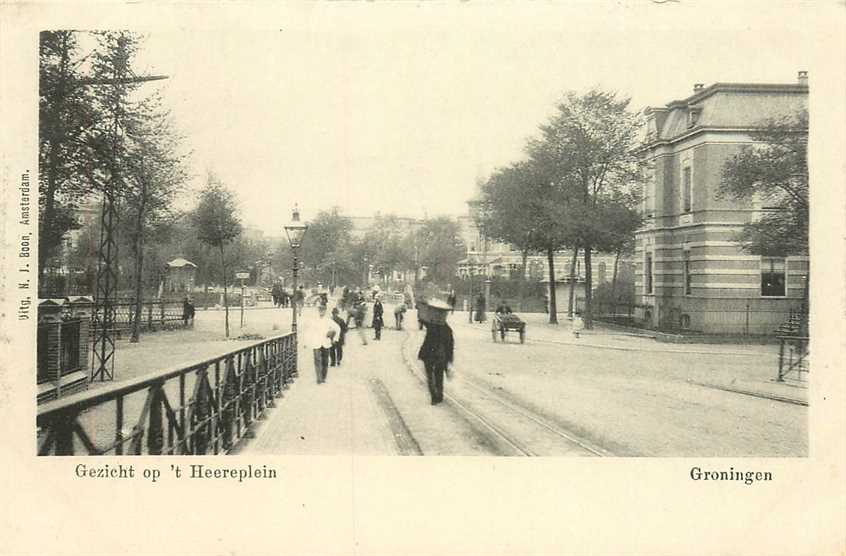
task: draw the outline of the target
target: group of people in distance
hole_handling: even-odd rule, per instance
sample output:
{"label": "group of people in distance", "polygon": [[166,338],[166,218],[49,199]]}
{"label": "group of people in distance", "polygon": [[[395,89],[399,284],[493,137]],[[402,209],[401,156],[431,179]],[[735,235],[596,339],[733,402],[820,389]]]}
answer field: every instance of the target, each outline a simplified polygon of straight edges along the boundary
{"label": "group of people in distance", "polygon": [[[337,306],[333,308],[329,318],[328,305],[329,298],[327,292],[318,292],[315,298],[318,314],[317,320],[308,325],[304,336],[305,344],[313,350],[316,381],[320,385],[326,381],[329,367],[342,365],[343,351],[350,322],[352,319],[363,346],[368,344],[365,328],[365,321],[367,310],[365,295],[359,290],[355,292],[345,287]],[[384,324],[384,310],[379,293],[373,292],[372,297],[374,303],[372,324],[375,334],[374,340],[381,340],[381,331]],[[346,319],[341,316],[341,311],[346,312]],[[295,292],[294,303],[297,301]]]}
{"label": "group of people in distance", "polygon": [[[312,350],[317,385],[325,383],[328,375],[328,367],[342,365],[344,346],[351,319],[354,323],[363,346],[367,344],[365,321],[367,306],[365,296],[360,290],[354,292],[345,287],[342,294],[330,315],[326,298],[317,298],[317,319],[307,323],[304,333],[304,344]],[[454,340],[452,330],[446,322],[447,315],[453,308],[449,303],[431,298],[418,304],[418,319],[426,331],[423,342],[418,352],[418,358],[422,361],[426,371],[427,383],[432,405],[441,403],[444,397],[443,388],[444,378],[454,360]],[[374,340],[380,340],[384,321],[384,309],[380,294],[374,291],[371,295],[373,302],[372,324],[374,331]],[[408,309],[405,298],[394,311],[396,328],[401,329],[405,313]],[[347,313],[346,319],[342,317],[342,311]]]}

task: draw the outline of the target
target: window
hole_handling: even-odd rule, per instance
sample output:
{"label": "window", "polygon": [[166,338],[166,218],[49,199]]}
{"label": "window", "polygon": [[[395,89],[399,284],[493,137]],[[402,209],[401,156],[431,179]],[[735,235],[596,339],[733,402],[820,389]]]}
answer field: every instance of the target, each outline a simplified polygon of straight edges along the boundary
{"label": "window", "polygon": [[652,254],[647,254],[645,259],[644,270],[644,276],[645,294],[653,294],[653,279],[652,258]]}
{"label": "window", "polygon": [[690,269],[690,252],[685,250],[684,255],[683,263],[684,285],[684,295],[692,295],[692,283]]}
{"label": "window", "polygon": [[644,217],[651,218],[654,216],[655,196],[655,192],[656,186],[655,179],[654,161],[647,170],[647,172],[643,192],[643,204],[642,208]]}
{"label": "window", "polygon": [[691,212],[692,204],[692,191],[691,166],[685,166],[682,171],[682,208],[685,213]]}
{"label": "window", "polygon": [[688,127],[694,127],[699,121],[700,116],[702,111],[702,106],[693,106],[688,108]]}
{"label": "window", "polygon": [[761,263],[761,296],[766,297],[782,297],[786,295],[786,260],[783,258],[762,258]]}

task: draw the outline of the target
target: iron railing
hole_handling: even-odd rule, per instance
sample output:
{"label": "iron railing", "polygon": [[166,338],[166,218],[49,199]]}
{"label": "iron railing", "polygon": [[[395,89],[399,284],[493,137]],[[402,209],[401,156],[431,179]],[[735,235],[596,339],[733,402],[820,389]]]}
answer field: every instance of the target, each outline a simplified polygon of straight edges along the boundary
{"label": "iron railing", "polygon": [[779,335],[779,362],[777,380],[780,382],[784,382],[786,378],[794,378],[790,375],[795,373],[795,379],[801,382],[807,378],[803,376],[809,372],[809,360],[810,356],[809,345],[809,337],[803,336],[793,336]]}
{"label": "iron railing", "polygon": [[71,455],[82,452],[91,455],[113,454],[150,455],[212,454],[226,453],[249,432],[252,423],[271,407],[297,375],[296,333],[291,333],[261,341],[218,357],[101,389],[69,396],[40,406],[37,415],[38,455]]}
{"label": "iron railing", "polygon": [[[762,308],[747,302],[738,304],[734,307],[712,308],[705,309],[664,305],[660,308],[639,304],[599,302],[594,302],[592,306],[593,318],[638,327],[681,333],[701,331],[705,327],[713,332],[745,336],[776,336],[784,334],[783,324],[787,318],[791,322],[802,314],[798,309],[786,307]],[[575,310],[584,312],[584,298],[578,298],[576,304]],[[659,321],[655,324],[654,315]]]}
{"label": "iron railing", "polygon": [[[183,324],[183,302],[178,300],[147,300],[142,302],[139,324],[139,329],[143,331],[150,331],[178,326]],[[116,329],[125,330],[132,329],[136,315],[136,305],[134,300],[119,300],[113,304],[115,311],[113,322]]]}

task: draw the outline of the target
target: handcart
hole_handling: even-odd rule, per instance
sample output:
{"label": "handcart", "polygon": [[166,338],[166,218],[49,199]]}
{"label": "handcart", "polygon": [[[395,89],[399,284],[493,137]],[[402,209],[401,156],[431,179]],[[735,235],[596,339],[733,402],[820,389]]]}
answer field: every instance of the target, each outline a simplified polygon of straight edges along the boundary
{"label": "handcart", "polygon": [[526,331],[526,323],[513,313],[495,313],[491,321],[491,332],[493,341],[497,343],[497,335],[504,343],[507,331],[515,331],[519,333],[520,343],[525,343]]}

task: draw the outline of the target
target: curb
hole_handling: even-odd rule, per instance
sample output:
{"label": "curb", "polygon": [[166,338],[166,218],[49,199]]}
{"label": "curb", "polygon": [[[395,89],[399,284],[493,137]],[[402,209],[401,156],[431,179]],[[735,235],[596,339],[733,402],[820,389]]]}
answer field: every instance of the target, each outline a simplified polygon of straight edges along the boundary
{"label": "curb", "polygon": [[702,387],[734,393],[754,397],[765,399],[807,407],[809,405],[807,401],[766,393],[749,390],[740,389],[731,387],[713,384],[702,383],[695,381],[689,380],[688,383]]}

